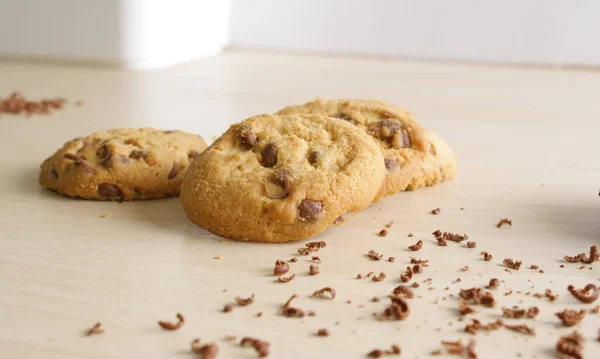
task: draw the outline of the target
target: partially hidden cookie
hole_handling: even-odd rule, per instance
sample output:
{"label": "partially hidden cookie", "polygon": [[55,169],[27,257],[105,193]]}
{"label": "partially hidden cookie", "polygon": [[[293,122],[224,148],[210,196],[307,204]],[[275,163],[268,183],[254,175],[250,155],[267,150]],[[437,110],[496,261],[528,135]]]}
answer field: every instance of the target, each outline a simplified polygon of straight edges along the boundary
{"label": "partially hidden cookie", "polygon": [[200,227],[220,236],[238,240],[265,242],[285,242],[309,237],[324,231],[335,222],[365,208],[370,204],[381,186],[386,171],[382,154],[374,140],[359,129],[345,121],[320,115],[295,114],[291,115],[262,115],[250,118],[231,127],[192,163],[184,178],[180,198],[184,209],[191,221]]}
{"label": "partially hidden cookie", "polygon": [[39,179],[42,186],[66,196],[97,200],[118,200],[153,199],[179,195],[182,178],[192,159],[198,156],[206,147],[204,140],[196,135],[179,131],[165,131],[148,128],[132,129],[128,128],[103,131],[69,141],[42,163]]}
{"label": "partially hidden cookie", "polygon": [[414,190],[421,187],[434,185],[438,183],[455,177],[457,169],[457,163],[455,155],[445,141],[435,134],[424,130],[412,117],[410,113],[400,108],[383,102],[371,100],[337,100],[327,101],[319,99],[302,105],[286,107],[277,114],[292,114],[303,113],[318,114],[340,118],[364,131],[377,141],[385,158],[385,164],[387,171],[387,175],[381,188],[374,200],[377,201],[386,196],[407,190]]}

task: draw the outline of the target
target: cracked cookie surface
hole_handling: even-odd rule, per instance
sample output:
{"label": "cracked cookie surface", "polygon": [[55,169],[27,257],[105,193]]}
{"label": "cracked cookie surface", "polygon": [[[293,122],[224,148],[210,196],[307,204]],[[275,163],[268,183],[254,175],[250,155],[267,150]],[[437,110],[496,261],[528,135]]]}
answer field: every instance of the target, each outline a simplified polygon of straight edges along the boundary
{"label": "cracked cookie surface", "polygon": [[42,163],[39,180],[44,187],[67,196],[98,200],[117,200],[154,199],[178,195],[183,176],[193,158],[197,157],[206,147],[204,140],[196,135],[179,131],[164,131],[150,128],[129,129],[125,128],[101,131],[85,137],[77,138],[66,143],[50,157]]}
{"label": "cracked cookie surface", "polygon": [[412,117],[410,113],[400,108],[383,102],[372,100],[349,100],[345,99],[326,101],[319,98],[315,101],[296,106],[289,106],[278,112],[278,114],[293,114],[302,113],[319,114],[339,118],[363,130],[375,139],[384,155],[387,174],[382,186],[374,201],[377,201],[386,196],[407,190],[413,190],[421,187],[434,185],[438,183],[455,177],[457,169],[457,162],[454,154],[446,142],[434,133],[424,130]]}
{"label": "cracked cookie surface", "polygon": [[265,242],[284,242],[309,237],[324,231],[339,218],[350,213],[356,213],[369,205],[380,187],[386,172],[382,154],[374,140],[359,129],[341,120],[319,115],[295,114],[291,115],[262,115],[250,118],[231,127],[192,163],[184,178],[181,193],[181,202],[186,213],[193,223],[215,234],[232,239]]}

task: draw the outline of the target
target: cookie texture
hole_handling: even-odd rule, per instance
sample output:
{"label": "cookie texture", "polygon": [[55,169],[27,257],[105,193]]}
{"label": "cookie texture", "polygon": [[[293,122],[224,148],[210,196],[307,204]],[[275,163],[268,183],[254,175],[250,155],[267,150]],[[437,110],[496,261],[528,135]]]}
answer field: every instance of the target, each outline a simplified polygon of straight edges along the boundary
{"label": "cookie texture", "polygon": [[184,174],[193,158],[198,157],[207,146],[203,139],[196,135],[179,131],[164,131],[151,128],[141,128],[137,129],[125,128],[98,132],[86,137],[77,138],[64,144],[65,145],[42,163],[39,179],[42,186],[66,196],[97,200],[115,200],[154,199],[178,195]]}
{"label": "cookie texture", "polygon": [[386,172],[382,154],[374,140],[356,127],[342,120],[319,115],[295,114],[291,115],[262,115],[250,118],[231,127],[192,163],[184,178],[180,197],[184,210],[193,223],[215,234],[232,239],[265,242],[285,242],[309,237],[324,231],[331,225],[367,207],[379,190]]}
{"label": "cookie texture", "polygon": [[456,157],[448,145],[440,137],[433,133],[425,130],[413,119],[410,113],[400,108],[383,102],[372,100],[348,100],[344,99],[328,101],[318,99],[303,105],[287,107],[277,113],[282,115],[303,113],[318,114],[339,118],[361,129],[375,139],[384,155],[387,174],[382,186],[375,199],[375,202],[386,196],[407,190],[414,190],[421,187],[434,185],[438,183],[455,177],[457,169]]}

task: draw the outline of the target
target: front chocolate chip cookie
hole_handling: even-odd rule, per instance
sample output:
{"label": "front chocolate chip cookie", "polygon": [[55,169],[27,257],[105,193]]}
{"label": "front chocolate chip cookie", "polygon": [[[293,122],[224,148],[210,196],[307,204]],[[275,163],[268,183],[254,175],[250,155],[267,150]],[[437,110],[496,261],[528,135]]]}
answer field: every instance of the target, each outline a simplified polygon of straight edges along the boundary
{"label": "front chocolate chip cookie", "polygon": [[282,115],[304,113],[317,114],[339,118],[361,129],[373,137],[379,145],[384,156],[387,175],[378,194],[375,198],[375,202],[386,196],[405,190],[412,190],[425,186],[430,186],[451,178],[456,175],[457,165],[456,159],[451,149],[439,136],[423,129],[412,117],[409,113],[395,106],[378,101],[366,100],[338,100],[326,101],[319,99],[302,105],[290,106],[277,113]]}
{"label": "front chocolate chip cookie", "polygon": [[192,159],[199,156],[206,147],[205,142],[199,136],[179,131],[163,131],[150,128],[116,129],[98,132],[86,137],[77,138],[68,142],[52,156],[42,162],[39,180],[42,186],[67,196],[98,200],[117,200],[152,199],[178,195],[183,176]]}
{"label": "front chocolate chip cookie", "polygon": [[181,194],[182,205],[190,220],[200,227],[218,235],[232,239],[265,242],[283,242],[310,237],[324,231],[338,218],[347,213],[356,213],[369,205],[380,188],[386,171],[383,157],[376,142],[363,131],[344,120],[318,115],[296,114],[292,115],[262,115],[251,118],[233,126],[191,164],[183,179]]}

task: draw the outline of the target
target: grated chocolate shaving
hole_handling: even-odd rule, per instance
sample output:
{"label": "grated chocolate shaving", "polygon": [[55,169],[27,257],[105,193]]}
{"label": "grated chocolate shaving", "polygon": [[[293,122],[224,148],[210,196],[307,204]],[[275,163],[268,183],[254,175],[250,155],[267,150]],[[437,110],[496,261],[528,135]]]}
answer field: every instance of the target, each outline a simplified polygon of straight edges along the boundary
{"label": "grated chocolate shaving", "polygon": [[184,325],[185,320],[182,314],[177,312],[176,317],[178,318],[178,322],[176,323],[169,322],[163,321],[158,321],[159,326],[164,329],[173,331],[178,329]]}
{"label": "grated chocolate shaving", "polygon": [[391,301],[391,305],[385,309],[381,316],[381,320],[404,320],[409,316],[410,312],[408,303],[403,296],[397,296],[391,295],[389,297]]}
{"label": "grated chocolate shaving", "polygon": [[310,265],[309,270],[309,274],[312,275],[316,275],[320,273],[320,269],[319,266],[314,265]]}
{"label": "grated chocolate shaving", "polygon": [[314,297],[326,297],[325,294],[325,293],[329,293],[329,294],[332,300],[333,299],[336,297],[336,292],[334,288],[328,287],[326,287],[316,291],[311,295]]}
{"label": "grated chocolate shaving", "polygon": [[554,313],[561,321],[564,326],[570,327],[578,324],[582,321],[586,314],[585,310],[576,311],[576,310],[565,309],[561,312]]}
{"label": "grated chocolate shaving", "polygon": [[536,307],[531,307],[527,310],[516,307],[511,309],[502,307],[503,315],[508,318],[519,319],[524,317],[529,318],[535,318],[539,313],[539,309]]}
{"label": "grated chocolate shaving", "polygon": [[482,251],[481,254],[482,255],[484,256],[484,260],[487,261],[491,261],[493,258],[493,256],[489,253],[485,251]]}
{"label": "grated chocolate shaving", "polygon": [[551,301],[549,302],[553,302],[557,299],[558,295],[554,294],[551,289],[546,289],[544,295]]}
{"label": "grated chocolate shaving", "polygon": [[556,345],[556,349],[559,354],[564,357],[572,359],[583,359],[583,353],[582,355],[583,346],[585,339],[576,331],[571,334],[567,336],[561,336]]}
{"label": "grated chocolate shaving", "polygon": [[409,246],[408,248],[413,251],[418,251],[422,248],[423,244],[423,242],[424,241],[420,240],[418,242],[414,244]]}
{"label": "grated chocolate shaving", "polygon": [[409,266],[408,266],[405,273],[401,274],[400,277],[401,281],[403,282],[407,282],[411,280],[413,276],[413,269]]}
{"label": "grated chocolate shaving", "polygon": [[275,276],[280,276],[288,272],[290,268],[289,264],[282,260],[277,260],[275,263],[274,269],[273,271]]}
{"label": "grated chocolate shaving", "polygon": [[102,327],[101,321],[94,324],[94,326],[90,329],[88,330],[87,335],[88,336],[90,336],[94,334],[100,334],[104,332],[105,331]]}
{"label": "grated chocolate shaving", "polygon": [[476,312],[476,310],[469,306],[467,302],[463,300],[460,300],[458,309],[460,314],[463,315],[471,314]]}
{"label": "grated chocolate shaving", "polygon": [[388,235],[388,231],[386,229],[382,229],[379,233],[378,231],[378,236],[383,237],[387,236]]}
{"label": "grated chocolate shaving", "polygon": [[385,355],[400,355],[401,353],[401,348],[397,345],[392,345],[390,350],[386,350],[376,349],[372,351],[367,354],[367,357],[372,358],[379,358]]}
{"label": "grated chocolate shaving", "polygon": [[374,276],[372,277],[372,281],[376,282],[383,281],[386,277],[385,273],[381,272],[380,273],[378,276]]}
{"label": "grated chocolate shaving", "polygon": [[255,299],[255,295],[253,294],[252,293],[251,297],[245,299],[238,296],[235,299],[236,301],[239,306],[246,306],[250,304],[254,303]]}
{"label": "grated chocolate shaving", "polygon": [[471,319],[472,323],[465,326],[465,332],[472,334],[476,334],[478,330],[479,331],[489,331],[496,330],[500,328],[505,325],[501,319],[497,319],[495,322],[488,323],[490,324],[482,324],[479,320],[475,319]]}
{"label": "grated chocolate shaving", "polygon": [[412,269],[414,273],[419,274],[423,272],[423,267],[419,264],[415,264]]}
{"label": "grated chocolate shaving", "polygon": [[529,268],[533,270],[535,270],[539,269],[539,266],[537,265],[530,265],[530,266]]}
{"label": "grated chocolate shaving", "polygon": [[470,359],[477,359],[477,355],[475,351],[475,347],[476,343],[474,340],[470,340],[467,346],[467,357]]}
{"label": "grated chocolate shaving", "polygon": [[464,348],[460,340],[455,342],[447,341],[441,341],[441,343],[446,349],[449,354],[458,355],[462,355],[464,352]]}
{"label": "grated chocolate shaving", "polygon": [[316,256],[312,256],[311,259],[316,262],[319,263],[321,263],[322,262],[320,258],[321,257]]}
{"label": "grated chocolate shaving", "polygon": [[296,274],[295,273],[287,277],[281,276],[280,275],[277,279],[278,282],[286,283],[291,281],[295,278]]}
{"label": "grated chocolate shaving", "polygon": [[503,264],[507,267],[514,270],[519,270],[520,267],[522,263],[521,261],[516,261],[511,258],[506,258],[505,260],[504,258]]}
{"label": "grated chocolate shaving", "polygon": [[600,293],[600,289],[596,285],[592,284],[588,284],[582,289],[576,289],[573,285],[569,285],[568,288],[569,292],[577,299],[581,302],[588,304],[594,302],[599,297]]}
{"label": "grated chocolate shaving", "polygon": [[428,264],[429,260],[425,260],[417,259],[411,257],[411,264],[419,264],[423,266],[424,267],[428,267]]}
{"label": "grated chocolate shaving", "polygon": [[[414,294],[412,290],[407,286],[403,285],[399,285],[393,290],[393,294],[397,296],[400,295],[401,295],[409,299],[412,299],[414,296]],[[378,297],[377,300],[378,301],[379,301]]]}
{"label": "grated chocolate shaving", "polygon": [[269,355],[270,343],[268,342],[253,338],[247,337],[246,337],[241,340],[240,345],[243,347],[253,347],[257,353],[259,357],[265,357]]}
{"label": "grated chocolate shaving", "polygon": [[534,336],[535,334],[535,329],[533,328],[523,324],[519,325],[510,325],[504,324],[504,327],[512,331],[515,331],[522,334],[525,334]]}
{"label": "grated chocolate shaving", "polygon": [[324,328],[322,328],[317,331],[317,336],[329,336],[330,333],[328,329]]}
{"label": "grated chocolate shaving", "polygon": [[413,233],[410,233],[406,236],[411,237],[415,236],[414,235]]}
{"label": "grated chocolate shaving", "polygon": [[384,256],[373,250],[369,250],[369,253],[368,251],[367,256],[373,260],[379,260]]}
{"label": "grated chocolate shaving", "polygon": [[234,309],[235,308],[231,305],[226,305],[223,310],[223,312],[228,313],[233,311]]}
{"label": "grated chocolate shaving", "polygon": [[492,289],[497,289],[499,287],[500,283],[500,281],[496,278],[492,278],[489,282],[488,286],[485,288]]}
{"label": "grated chocolate shaving", "polygon": [[388,262],[395,262],[395,257],[389,257],[388,260]]}
{"label": "grated chocolate shaving", "polygon": [[298,297],[296,294],[293,294],[284,305],[282,311],[282,315],[286,317],[302,318],[305,314],[304,313],[301,309],[295,308],[290,305],[293,300]]}
{"label": "grated chocolate shaving", "polygon": [[441,209],[440,208],[436,208],[432,210],[431,209],[431,214],[436,215],[440,213]]}
{"label": "grated chocolate shaving", "polygon": [[503,226],[505,224],[512,226],[512,221],[506,218],[501,218],[497,223],[497,228],[499,228]]}
{"label": "grated chocolate shaving", "polygon": [[200,346],[200,339],[197,338],[192,341],[191,345],[191,349],[194,353],[199,354],[201,355],[203,359],[213,359],[217,357],[218,351],[218,347],[217,345],[213,343]]}
{"label": "grated chocolate shaving", "polygon": [[293,262],[293,263],[298,261],[298,257],[292,257],[289,261],[289,262]]}
{"label": "grated chocolate shaving", "polygon": [[472,241],[468,241],[470,242],[467,242],[467,247],[470,248],[476,248],[477,245],[476,242]]}

